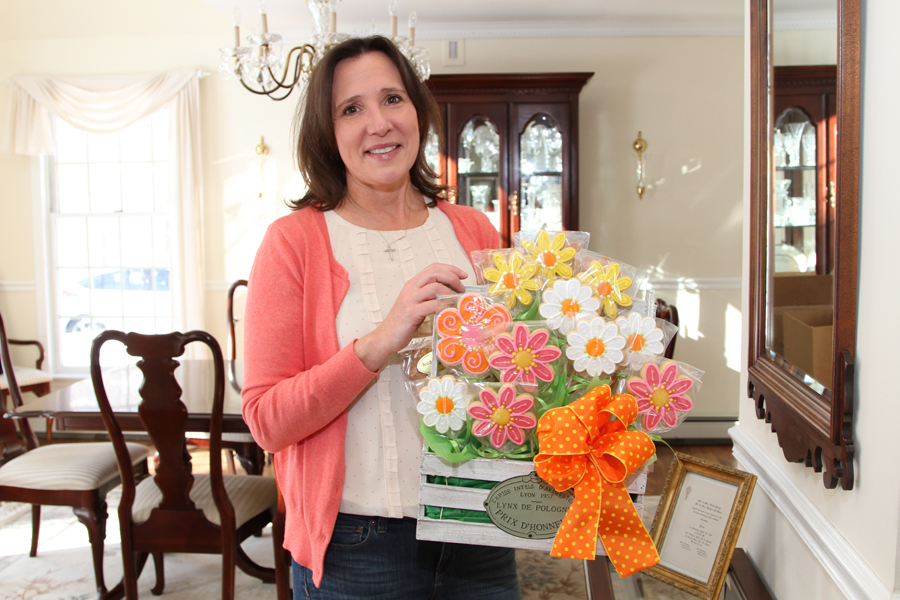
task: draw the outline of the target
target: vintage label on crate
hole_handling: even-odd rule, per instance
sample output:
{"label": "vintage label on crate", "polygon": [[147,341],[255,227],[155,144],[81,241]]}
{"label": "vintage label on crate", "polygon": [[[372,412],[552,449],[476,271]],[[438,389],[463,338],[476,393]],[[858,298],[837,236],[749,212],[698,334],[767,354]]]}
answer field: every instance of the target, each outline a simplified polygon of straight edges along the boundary
{"label": "vintage label on crate", "polygon": [[574,498],[574,493],[570,490],[558,492],[534,473],[527,475],[508,479],[495,486],[484,503],[485,509],[494,525],[505,532],[517,537],[532,539],[547,539],[555,536],[568,509]]}

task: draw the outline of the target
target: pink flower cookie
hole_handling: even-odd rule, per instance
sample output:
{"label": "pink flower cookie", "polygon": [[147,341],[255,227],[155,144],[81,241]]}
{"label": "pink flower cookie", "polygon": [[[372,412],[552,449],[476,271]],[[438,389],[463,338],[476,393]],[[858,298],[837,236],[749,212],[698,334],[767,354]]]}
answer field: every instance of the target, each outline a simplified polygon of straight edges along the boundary
{"label": "pink flower cookie", "polygon": [[663,341],[664,337],[663,331],[657,326],[656,319],[636,312],[630,312],[627,317],[620,317],[615,320],[620,333],[627,340],[624,349],[626,365],[635,369],[639,368],[655,355],[662,355],[665,349]]}
{"label": "pink flower cookie", "polygon": [[[665,361],[658,366],[653,362],[648,362],[642,367],[640,376],[630,377],[627,381],[627,388],[635,396],[638,407],[638,414],[643,416],[641,423],[645,431],[650,432],[655,430],[667,431],[676,427],[679,423],[679,413],[685,413],[693,409],[693,401],[685,394],[693,387],[694,381],[689,377],[679,374],[679,365],[673,361]],[[659,426],[662,421],[663,427]]]}
{"label": "pink flower cookie", "polygon": [[549,364],[561,357],[561,351],[557,346],[547,345],[550,335],[548,330],[539,328],[530,333],[528,326],[522,323],[516,323],[512,334],[502,333],[496,335],[494,341],[501,350],[492,354],[489,360],[490,366],[502,372],[501,380],[506,383],[519,381],[524,384],[536,384],[538,380],[545,382],[551,382],[555,376],[555,368]]}
{"label": "pink flower cookie", "polygon": [[436,350],[439,359],[446,365],[454,365],[461,364],[465,372],[472,375],[482,375],[489,369],[489,363],[483,348],[484,341],[490,336],[484,331],[487,327],[504,325],[511,322],[511,315],[506,307],[498,304],[491,305],[479,294],[469,293],[460,297],[456,308],[448,308],[438,314],[435,325],[439,338]]}
{"label": "pink flower cookie", "polygon": [[497,450],[503,451],[508,440],[517,447],[525,443],[525,432],[534,429],[537,424],[536,416],[531,410],[534,404],[533,396],[525,393],[517,395],[515,386],[507,383],[500,386],[499,393],[489,388],[482,389],[477,400],[473,401],[468,407],[467,412],[475,422],[472,428],[472,434],[479,438],[489,437],[490,443]]}

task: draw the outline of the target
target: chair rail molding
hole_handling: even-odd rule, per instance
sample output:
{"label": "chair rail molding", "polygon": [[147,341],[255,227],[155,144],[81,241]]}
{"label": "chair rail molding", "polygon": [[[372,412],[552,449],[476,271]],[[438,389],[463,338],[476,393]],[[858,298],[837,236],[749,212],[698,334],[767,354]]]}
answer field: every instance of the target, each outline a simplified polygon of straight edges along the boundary
{"label": "chair rail molding", "polygon": [[32,280],[0,280],[0,292],[37,292],[36,282]]}
{"label": "chair rail molding", "polygon": [[206,292],[227,292],[234,280],[227,280],[223,279],[213,280],[209,279],[205,281],[204,288]]}
{"label": "chair rail molding", "polygon": [[688,278],[684,277],[678,278],[655,278],[651,277],[642,285],[642,289],[665,290],[688,290],[733,289],[738,290],[742,289],[741,277],[722,277]]}
{"label": "chair rail molding", "polygon": [[850,600],[900,600],[900,592],[893,592],[885,585],[857,551],[849,545],[841,533],[796,484],[786,472],[782,461],[776,462],[754,438],[738,425],[728,430],[733,443],[733,453],[743,469],[758,476],[758,482],[775,506],[820,563],[842,593]]}

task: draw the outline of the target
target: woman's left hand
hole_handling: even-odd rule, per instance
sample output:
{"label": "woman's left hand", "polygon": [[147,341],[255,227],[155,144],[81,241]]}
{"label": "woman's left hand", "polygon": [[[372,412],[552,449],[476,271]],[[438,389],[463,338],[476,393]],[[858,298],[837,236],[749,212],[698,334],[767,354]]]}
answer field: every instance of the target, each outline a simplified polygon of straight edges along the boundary
{"label": "woman's left hand", "polygon": [[432,315],[437,309],[437,297],[464,292],[464,286],[460,281],[468,276],[466,272],[452,265],[440,263],[433,263],[409,280],[403,287],[385,319],[370,333],[356,340],[354,347],[355,353],[369,370],[376,371],[382,366],[391,353],[398,352],[408,345],[413,338],[417,329],[428,315]]}

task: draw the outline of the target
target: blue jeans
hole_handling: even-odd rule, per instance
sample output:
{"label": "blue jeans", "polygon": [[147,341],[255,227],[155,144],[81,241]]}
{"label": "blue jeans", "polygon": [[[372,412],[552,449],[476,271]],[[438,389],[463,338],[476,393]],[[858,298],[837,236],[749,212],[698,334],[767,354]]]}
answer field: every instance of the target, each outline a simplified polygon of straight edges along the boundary
{"label": "blue jeans", "polygon": [[327,600],[520,600],[516,568],[515,551],[511,549],[415,540],[416,519],[394,519],[339,514],[333,534],[325,555],[324,574],[320,589],[313,584],[311,570],[295,562],[292,566],[294,600],[320,599]]}

